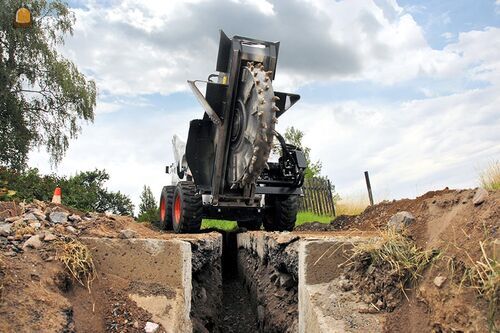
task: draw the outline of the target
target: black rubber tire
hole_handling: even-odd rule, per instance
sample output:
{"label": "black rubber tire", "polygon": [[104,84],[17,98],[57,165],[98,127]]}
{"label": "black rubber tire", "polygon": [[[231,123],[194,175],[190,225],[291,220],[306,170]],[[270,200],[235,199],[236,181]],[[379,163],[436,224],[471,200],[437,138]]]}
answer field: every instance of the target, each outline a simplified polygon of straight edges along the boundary
{"label": "black rubber tire", "polygon": [[[161,193],[160,200],[160,215],[159,228],[162,230],[172,230],[172,208],[173,198],[175,186],[164,186]],[[165,212],[163,216],[162,211],[161,213],[162,207],[162,202],[165,208]]]}
{"label": "black rubber tire", "polygon": [[[180,181],[175,188],[173,197],[172,212],[173,229],[175,233],[191,233],[198,232],[201,227],[203,207],[202,204],[202,196],[196,192],[196,188],[193,182],[187,181]],[[176,215],[176,205],[179,204],[178,211],[178,215]]]}
{"label": "black rubber tire", "polygon": [[265,231],[291,231],[294,229],[299,205],[299,196],[295,195],[285,196],[266,196],[266,208],[263,219]]}
{"label": "black rubber tire", "polygon": [[238,227],[247,229],[248,230],[260,230],[262,226],[262,218],[258,218],[250,220],[237,221],[237,223]]}

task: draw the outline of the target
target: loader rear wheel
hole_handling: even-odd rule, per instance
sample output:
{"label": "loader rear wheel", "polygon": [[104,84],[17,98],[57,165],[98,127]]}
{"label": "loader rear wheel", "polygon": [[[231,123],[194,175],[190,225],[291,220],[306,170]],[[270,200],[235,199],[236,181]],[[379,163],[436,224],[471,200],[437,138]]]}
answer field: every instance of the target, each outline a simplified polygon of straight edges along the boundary
{"label": "loader rear wheel", "polygon": [[299,202],[299,197],[296,195],[292,195],[288,196],[272,196],[266,197],[266,210],[264,214],[264,227],[266,231],[292,231],[295,225]]}
{"label": "loader rear wheel", "polygon": [[196,188],[193,182],[187,181],[182,181],[177,184],[174,191],[172,209],[172,222],[174,232],[179,233],[191,233],[199,231],[201,227],[202,217],[202,199],[200,194],[196,193]]}
{"label": "loader rear wheel", "polygon": [[160,202],[160,219],[159,226],[161,230],[172,230],[172,208],[173,198],[175,186],[164,186],[161,193]]}
{"label": "loader rear wheel", "polygon": [[237,223],[238,227],[247,229],[248,230],[260,230],[262,225],[262,220],[261,218],[257,218],[255,219],[249,220],[237,221]]}

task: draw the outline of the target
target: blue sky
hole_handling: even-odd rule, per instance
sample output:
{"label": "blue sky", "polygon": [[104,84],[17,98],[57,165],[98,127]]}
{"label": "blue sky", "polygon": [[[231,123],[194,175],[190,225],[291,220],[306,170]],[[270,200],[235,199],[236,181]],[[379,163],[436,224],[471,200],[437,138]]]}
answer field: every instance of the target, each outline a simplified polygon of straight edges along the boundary
{"label": "blue sky", "polygon": [[76,63],[85,74],[96,81],[99,91],[95,124],[84,125],[80,137],[70,145],[70,149],[57,169],[51,169],[44,150],[31,154],[31,164],[46,172],[73,174],[79,170],[106,168],[111,174],[109,188],[129,194],[137,204],[142,185],[150,185],[156,195],[169,180],[164,173],[164,166],[172,162],[171,138],[175,133],[185,137],[190,119],[202,116],[202,111],[185,83],[189,79],[204,79],[214,71],[219,29],[224,29],[228,34],[282,41],[274,89],[300,93],[302,100],[281,118],[277,128],[283,132],[290,125],[305,131],[305,143],[312,148],[313,158],[323,161],[323,173],[332,180],[342,197],[364,194],[363,171],[370,170],[376,200],[417,196],[426,191],[446,187],[476,187],[479,170],[500,156],[500,1],[401,1],[389,0],[363,1],[299,0],[281,1],[231,0],[145,1],[77,1],[70,2],[77,19],[73,36],[68,38],[61,52]]}

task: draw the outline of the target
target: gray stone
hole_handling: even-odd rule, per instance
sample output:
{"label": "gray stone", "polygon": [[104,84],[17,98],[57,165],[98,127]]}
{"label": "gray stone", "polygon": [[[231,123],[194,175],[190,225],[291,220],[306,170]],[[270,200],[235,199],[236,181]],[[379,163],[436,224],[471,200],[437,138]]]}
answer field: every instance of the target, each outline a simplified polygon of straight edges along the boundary
{"label": "gray stone", "polygon": [[66,230],[74,234],[77,234],[78,232],[79,231],[75,228],[71,226],[66,226]]}
{"label": "gray stone", "polygon": [[49,214],[49,218],[52,223],[60,223],[67,222],[68,213],[56,211]]}
{"label": "gray stone", "polygon": [[38,219],[36,215],[32,213],[27,213],[23,215],[23,219],[26,221],[38,221]]}
{"label": "gray stone", "polygon": [[8,223],[0,223],[0,236],[8,237],[11,232],[12,224]]}
{"label": "gray stone", "polygon": [[137,232],[133,231],[135,230],[127,229],[125,229],[120,231],[120,238],[124,239],[137,238]]}
{"label": "gray stone", "polygon": [[393,228],[398,231],[402,230],[411,224],[415,222],[415,220],[414,216],[410,213],[406,211],[402,211],[393,215],[389,221],[387,225],[389,228]]}
{"label": "gray stone", "polygon": [[443,276],[436,276],[433,281],[434,285],[439,288],[443,285],[447,278]]}
{"label": "gray stone", "polygon": [[485,201],[489,194],[487,193],[489,192],[482,188],[479,188],[476,192],[472,200],[474,205],[476,205],[476,206],[481,204]]}
{"label": "gray stone", "polygon": [[37,249],[41,247],[42,247],[43,244],[41,240],[39,235],[33,235],[35,236],[31,236],[25,243],[24,242],[23,249],[30,248]]}
{"label": "gray stone", "polygon": [[144,330],[147,333],[153,333],[157,332],[159,328],[159,324],[152,322],[147,321]]}

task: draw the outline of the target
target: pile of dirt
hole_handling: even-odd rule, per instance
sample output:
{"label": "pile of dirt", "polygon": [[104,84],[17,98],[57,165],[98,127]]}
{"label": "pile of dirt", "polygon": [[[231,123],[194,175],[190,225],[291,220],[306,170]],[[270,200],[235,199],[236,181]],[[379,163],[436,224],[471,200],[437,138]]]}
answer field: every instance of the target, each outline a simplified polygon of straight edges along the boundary
{"label": "pile of dirt", "polygon": [[[67,207],[34,200],[33,203],[0,202],[0,332],[24,331],[51,332],[143,332],[147,322],[151,320],[151,314],[140,308],[123,293],[127,286],[118,287],[124,281],[108,281],[104,279],[97,279],[90,286],[85,283],[81,284],[73,277],[60,259],[64,244],[83,236],[132,238],[154,236],[155,238],[172,237],[135,222],[131,217],[126,217],[94,213],[83,213]],[[92,314],[91,317],[79,318],[83,313]],[[161,327],[155,332],[165,332]]]}
{"label": "pile of dirt", "polygon": [[353,286],[363,294],[365,301],[381,311],[388,311],[386,326],[388,332],[412,331],[417,332],[431,331],[440,332],[474,331],[481,332],[494,331],[500,327],[500,299],[498,258],[500,254],[498,235],[500,223],[500,191],[487,192],[481,189],[463,190],[445,190],[429,192],[413,200],[407,199],[390,202],[384,202],[368,208],[359,216],[342,216],[323,227],[314,222],[301,226],[295,230],[342,230],[346,233],[364,231],[380,232],[382,238],[390,220],[397,212],[408,212],[412,222],[402,232],[421,252],[426,251],[434,256],[425,270],[421,273],[416,282],[402,286],[393,266],[387,264],[374,265],[366,258],[353,258],[352,264],[346,272],[348,287]]}

